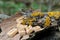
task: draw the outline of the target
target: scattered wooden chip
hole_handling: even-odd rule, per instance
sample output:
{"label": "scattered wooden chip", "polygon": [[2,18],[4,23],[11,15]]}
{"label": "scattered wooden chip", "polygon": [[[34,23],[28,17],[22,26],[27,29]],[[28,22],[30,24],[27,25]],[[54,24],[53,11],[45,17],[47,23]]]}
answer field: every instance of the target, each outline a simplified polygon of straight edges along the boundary
{"label": "scattered wooden chip", "polygon": [[16,28],[14,28],[10,30],[7,34],[10,38],[11,37],[15,36],[17,32],[18,32]]}

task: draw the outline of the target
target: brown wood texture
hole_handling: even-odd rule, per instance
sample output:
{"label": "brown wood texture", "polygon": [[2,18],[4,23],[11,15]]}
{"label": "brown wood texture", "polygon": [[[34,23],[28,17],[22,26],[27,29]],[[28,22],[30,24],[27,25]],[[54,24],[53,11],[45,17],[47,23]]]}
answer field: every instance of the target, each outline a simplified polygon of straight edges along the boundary
{"label": "brown wood texture", "polygon": [[16,19],[20,17],[21,15],[22,14],[18,13],[17,14],[9,18],[4,20],[4,22],[3,20],[1,24],[0,22],[0,26],[2,30],[2,32],[0,34],[0,40],[19,40],[20,35],[18,34],[15,36],[11,38],[7,36],[7,32],[13,28],[14,27],[16,27]]}

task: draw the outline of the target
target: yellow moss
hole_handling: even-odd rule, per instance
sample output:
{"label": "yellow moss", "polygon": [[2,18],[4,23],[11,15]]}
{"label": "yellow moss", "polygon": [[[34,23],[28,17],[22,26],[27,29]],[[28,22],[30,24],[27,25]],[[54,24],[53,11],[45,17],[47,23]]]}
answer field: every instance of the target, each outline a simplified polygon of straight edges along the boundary
{"label": "yellow moss", "polygon": [[23,20],[22,24],[25,25],[26,24],[26,20],[23,19]]}
{"label": "yellow moss", "polygon": [[28,24],[31,25],[34,23],[30,21],[29,20]]}
{"label": "yellow moss", "polygon": [[55,19],[59,19],[60,15],[60,12],[58,11],[54,12],[48,12],[49,17],[55,17]]}
{"label": "yellow moss", "polygon": [[59,19],[60,15],[60,11],[59,13],[58,11],[54,13],[56,14],[54,15],[55,19]]}
{"label": "yellow moss", "polygon": [[36,11],[32,13],[31,16],[35,16],[34,17],[39,15],[40,13],[41,12],[36,12]]}
{"label": "yellow moss", "polygon": [[49,17],[53,17],[55,14],[55,12],[48,12]]}
{"label": "yellow moss", "polygon": [[36,20],[36,18],[35,18],[31,18],[27,20],[28,24],[31,25],[34,23],[32,22]]}
{"label": "yellow moss", "polygon": [[49,17],[46,17],[44,27],[50,26],[50,24],[51,22]]}
{"label": "yellow moss", "polygon": [[41,18],[43,16],[45,15],[42,13],[39,14]]}
{"label": "yellow moss", "polygon": [[40,16],[40,17],[44,15],[42,12],[41,12],[36,11],[32,13],[31,16],[36,17],[36,16]]}

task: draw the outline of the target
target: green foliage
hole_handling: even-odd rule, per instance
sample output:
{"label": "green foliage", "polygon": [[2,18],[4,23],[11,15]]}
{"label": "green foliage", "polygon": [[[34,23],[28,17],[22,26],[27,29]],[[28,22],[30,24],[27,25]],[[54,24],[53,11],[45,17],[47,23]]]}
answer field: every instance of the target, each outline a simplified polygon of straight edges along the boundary
{"label": "green foliage", "polygon": [[31,6],[32,6],[33,10],[34,8],[35,10],[40,8],[40,6],[35,2],[33,2]]}
{"label": "green foliage", "polygon": [[48,10],[48,6],[43,4],[41,8],[43,12],[47,12]]}
{"label": "green foliage", "polygon": [[19,9],[22,9],[25,5],[22,3],[16,4],[13,2],[3,2],[1,3],[0,4],[0,8],[2,8],[3,12],[9,15],[16,14],[14,13],[21,10]]}
{"label": "green foliage", "polygon": [[[15,14],[15,12],[20,11],[22,9],[26,10],[25,9],[27,8],[25,4],[20,2],[20,3],[17,4],[13,1],[7,0],[9,1],[5,0],[2,1],[0,1],[0,12],[2,8],[3,13],[5,13],[9,15]],[[40,5],[35,2],[34,1],[31,5],[31,6],[34,10],[39,9],[40,9],[40,6],[42,6],[41,10],[42,8],[42,11],[46,11],[48,7],[49,6],[44,5]]]}
{"label": "green foliage", "polygon": [[[18,0],[16,4],[16,0],[0,0],[0,14],[1,12],[1,11],[6,14],[11,15],[16,13],[14,12],[20,11],[22,9],[26,10],[27,9],[28,9],[24,3],[19,2],[19,0]],[[47,11],[49,7],[47,7],[49,6],[43,3],[41,4],[37,4],[40,3],[40,0],[34,0],[31,5],[31,6],[34,10],[38,9],[42,9],[40,10],[44,12]],[[55,5],[59,4],[60,5],[60,0],[55,1],[57,0],[52,0],[52,2],[51,4],[55,3],[53,4]],[[31,0],[23,0],[27,2],[33,1]],[[48,1],[51,2],[50,0],[46,0],[45,2],[48,2]],[[55,7],[52,8],[57,9],[58,7],[57,8]],[[50,3],[48,3],[48,4],[49,4]],[[59,6],[59,7],[60,7],[60,6]]]}
{"label": "green foliage", "polygon": [[[0,8],[2,8],[4,13],[11,15],[16,13],[15,12],[22,10],[20,9],[25,9],[26,7],[24,3],[15,4],[14,2],[6,2],[0,1]],[[35,8],[35,10],[40,8],[39,4],[38,6],[36,2],[33,2],[31,5],[34,10]],[[46,10],[48,8],[44,5],[42,5],[42,11]]]}

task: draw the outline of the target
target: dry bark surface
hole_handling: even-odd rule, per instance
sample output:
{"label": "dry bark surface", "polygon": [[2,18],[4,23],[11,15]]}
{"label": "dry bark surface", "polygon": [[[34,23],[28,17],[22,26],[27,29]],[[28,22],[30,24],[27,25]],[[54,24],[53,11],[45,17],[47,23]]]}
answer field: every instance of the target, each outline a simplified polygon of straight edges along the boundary
{"label": "dry bark surface", "polygon": [[4,22],[3,20],[1,24],[0,22],[0,28],[1,26],[2,32],[0,34],[0,40],[19,40],[20,36],[19,34],[18,34],[13,37],[9,37],[7,36],[7,32],[10,30],[14,27],[16,27],[16,19],[20,17],[21,15],[22,14],[18,13],[17,14],[9,18],[4,20]]}

